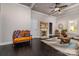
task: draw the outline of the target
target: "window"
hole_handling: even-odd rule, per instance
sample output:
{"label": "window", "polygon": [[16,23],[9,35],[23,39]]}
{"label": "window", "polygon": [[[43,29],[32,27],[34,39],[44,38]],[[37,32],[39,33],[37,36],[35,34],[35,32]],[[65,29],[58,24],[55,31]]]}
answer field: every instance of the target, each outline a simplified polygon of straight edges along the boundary
{"label": "window", "polygon": [[77,22],[75,21],[69,21],[69,32],[77,32]]}

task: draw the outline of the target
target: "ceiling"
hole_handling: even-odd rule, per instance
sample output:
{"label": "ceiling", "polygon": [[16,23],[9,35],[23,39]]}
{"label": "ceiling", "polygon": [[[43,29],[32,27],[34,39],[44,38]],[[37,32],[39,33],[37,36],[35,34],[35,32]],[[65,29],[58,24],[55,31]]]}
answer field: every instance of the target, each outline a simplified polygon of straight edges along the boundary
{"label": "ceiling", "polygon": [[[26,6],[28,6],[33,10],[37,11],[50,15],[56,15],[54,16],[61,14],[57,11],[58,12],[54,12],[55,7],[56,3],[19,3]],[[58,7],[60,7],[66,5],[68,6],[62,9],[62,10],[75,4],[76,3],[59,3]],[[61,12],[62,12],[62,11],[61,10]]]}

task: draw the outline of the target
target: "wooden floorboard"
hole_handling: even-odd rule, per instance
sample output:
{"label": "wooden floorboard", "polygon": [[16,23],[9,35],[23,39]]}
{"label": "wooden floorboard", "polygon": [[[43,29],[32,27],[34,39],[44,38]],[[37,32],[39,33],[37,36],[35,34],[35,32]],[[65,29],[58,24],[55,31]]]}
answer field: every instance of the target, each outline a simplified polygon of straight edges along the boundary
{"label": "wooden floorboard", "polygon": [[19,44],[18,45],[14,47],[12,44],[1,46],[0,47],[0,56],[66,56],[66,55],[58,51],[53,48],[52,48],[49,46],[40,41],[42,39],[33,39],[32,42],[32,44],[29,44],[26,42]]}

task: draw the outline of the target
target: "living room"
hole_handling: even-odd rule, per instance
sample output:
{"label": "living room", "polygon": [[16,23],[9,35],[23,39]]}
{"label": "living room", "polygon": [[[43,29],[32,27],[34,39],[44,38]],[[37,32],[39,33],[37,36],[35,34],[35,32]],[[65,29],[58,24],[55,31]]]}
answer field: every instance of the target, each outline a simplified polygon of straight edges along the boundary
{"label": "living room", "polygon": [[[1,12],[0,17],[0,48],[1,46],[0,51],[1,52],[0,55],[21,55],[30,56],[30,55],[33,56],[39,56],[44,55],[42,56],[48,55],[48,56],[52,55],[51,56],[55,55],[56,57],[56,55],[60,56],[59,55],[63,56],[67,55],[71,56],[73,55],[74,57],[74,55],[78,56],[79,55],[78,52],[78,47],[79,43],[78,45],[79,37],[79,28],[78,24],[79,20],[78,21],[79,17],[79,3],[0,3],[0,11],[1,9],[0,14]],[[25,44],[27,43],[20,44],[23,45],[25,45],[21,47],[16,49],[15,47],[15,49],[13,48],[15,43],[21,41],[21,40],[16,39],[18,40],[14,41],[14,36],[16,35],[13,35],[14,31],[16,31],[16,33],[19,29],[22,35],[22,31],[26,32],[28,32],[24,30],[28,30],[30,31],[30,35],[27,35],[33,37],[31,38],[32,40],[30,48],[28,45],[26,48]],[[70,42],[74,42],[74,44],[67,45],[70,43],[64,44],[60,44],[60,40],[62,40],[54,36],[55,34],[55,30],[58,30],[60,33],[63,30],[67,30],[67,36],[68,34],[69,38],[71,38]],[[40,48],[41,44],[44,45],[45,43],[45,48],[44,46],[45,51],[41,49],[43,49],[43,46],[42,46],[40,50]],[[47,47],[49,46],[54,48],[50,48],[46,50],[46,46]],[[65,45],[66,47],[64,48],[66,49],[64,52],[60,50],[63,50]],[[55,51],[55,54],[50,52],[53,50],[54,53]],[[4,47],[5,48],[7,49],[4,49],[4,52],[2,51]],[[48,51],[49,51],[49,54],[45,52]],[[56,47],[57,42],[58,44]],[[66,48],[68,47],[68,48],[67,50]],[[37,41],[42,41],[40,42]],[[22,50],[23,52],[20,51]],[[17,51],[16,53],[14,52]],[[77,47],[76,45],[77,43]],[[62,46],[63,48],[61,48]],[[23,50],[24,48],[24,52]],[[32,50],[33,48],[33,52]],[[19,53],[18,51],[19,49]],[[7,51],[11,51],[9,52]],[[8,54],[6,53],[8,52]]]}

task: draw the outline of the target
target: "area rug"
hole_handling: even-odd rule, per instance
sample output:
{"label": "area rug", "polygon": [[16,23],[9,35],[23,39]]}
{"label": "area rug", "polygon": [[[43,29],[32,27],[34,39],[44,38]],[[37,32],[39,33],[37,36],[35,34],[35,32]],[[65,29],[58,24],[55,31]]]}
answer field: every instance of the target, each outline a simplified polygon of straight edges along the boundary
{"label": "area rug", "polygon": [[71,40],[69,44],[60,44],[60,40],[55,38],[50,39],[42,40],[40,41],[50,46],[63,53],[69,56],[78,56],[79,51],[78,53],[79,48],[78,50],[77,47],[78,47],[77,44],[78,42],[74,40]]}

